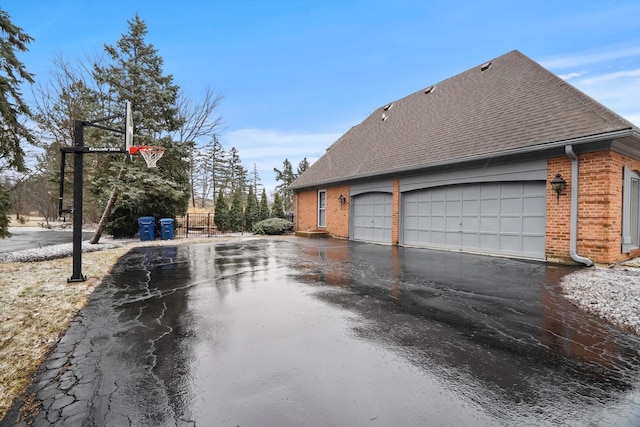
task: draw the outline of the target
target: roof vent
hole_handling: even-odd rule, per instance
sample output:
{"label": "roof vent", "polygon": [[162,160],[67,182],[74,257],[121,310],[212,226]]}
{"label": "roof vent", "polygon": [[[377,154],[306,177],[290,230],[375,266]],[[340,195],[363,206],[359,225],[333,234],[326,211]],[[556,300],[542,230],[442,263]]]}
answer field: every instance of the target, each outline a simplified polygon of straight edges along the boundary
{"label": "roof vent", "polygon": [[492,63],[493,62],[487,62],[481,65],[481,72],[483,72],[487,70],[491,67]]}
{"label": "roof vent", "polygon": [[382,121],[386,121],[387,117],[386,114],[383,113],[381,119]]}
{"label": "roof vent", "polygon": [[393,103],[389,104],[388,104],[382,108],[385,110],[386,111],[390,110],[393,106]]}
{"label": "roof vent", "polygon": [[434,91],[434,86],[429,86],[431,87],[426,88],[424,91],[425,94],[429,94]]}

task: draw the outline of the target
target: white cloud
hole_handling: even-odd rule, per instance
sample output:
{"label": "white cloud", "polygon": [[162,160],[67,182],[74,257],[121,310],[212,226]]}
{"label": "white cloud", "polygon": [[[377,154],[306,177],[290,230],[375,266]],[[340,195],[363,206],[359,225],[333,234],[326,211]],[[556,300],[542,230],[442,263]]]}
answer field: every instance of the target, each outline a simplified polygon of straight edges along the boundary
{"label": "white cloud", "polygon": [[611,73],[603,74],[598,76],[585,79],[582,80],[582,84],[593,85],[605,82],[609,82],[614,80],[623,79],[629,77],[640,77],[640,68],[635,70],[621,71]]}
{"label": "white cloud", "polygon": [[584,72],[570,72],[572,73],[562,74],[557,76],[564,80],[569,80],[575,78],[580,77],[586,73]]}
{"label": "white cloud", "polygon": [[540,64],[546,68],[553,69],[563,69],[594,64],[609,62],[625,58],[640,56],[640,42],[632,46],[610,46],[597,50],[576,53],[540,61]]}

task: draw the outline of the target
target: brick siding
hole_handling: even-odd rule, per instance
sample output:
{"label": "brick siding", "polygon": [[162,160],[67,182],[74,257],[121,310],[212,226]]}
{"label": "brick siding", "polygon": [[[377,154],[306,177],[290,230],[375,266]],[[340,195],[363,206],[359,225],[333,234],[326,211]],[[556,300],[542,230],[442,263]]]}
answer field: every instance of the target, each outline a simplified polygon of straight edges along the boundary
{"label": "brick siding", "polygon": [[[640,255],[640,250],[635,250],[630,254],[622,253],[621,245],[623,192],[623,169],[625,165],[635,170],[640,170],[640,162],[612,151],[579,154],[579,184],[578,205],[577,254],[588,258],[597,263],[613,263]],[[567,182],[567,186],[558,203],[555,194],[549,184],[548,189],[546,219],[547,224],[546,237],[546,255],[549,260],[571,260],[569,251],[571,187],[571,160],[567,157],[549,158],[547,183],[559,172]]]}

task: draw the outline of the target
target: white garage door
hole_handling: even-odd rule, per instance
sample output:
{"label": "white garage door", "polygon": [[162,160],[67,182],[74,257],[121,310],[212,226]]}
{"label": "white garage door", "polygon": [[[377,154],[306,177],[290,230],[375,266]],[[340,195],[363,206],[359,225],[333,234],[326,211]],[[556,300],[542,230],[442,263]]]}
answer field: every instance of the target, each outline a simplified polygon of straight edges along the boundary
{"label": "white garage door", "polygon": [[354,240],[383,243],[391,243],[392,211],[392,199],[391,194],[385,193],[366,193],[352,197],[352,229],[351,238]]}
{"label": "white garage door", "polygon": [[450,249],[491,254],[510,255],[532,258],[545,259],[545,237],[546,187],[544,182],[533,181],[531,182],[508,182],[454,185],[414,191],[404,193],[402,198],[403,242],[406,245]]}

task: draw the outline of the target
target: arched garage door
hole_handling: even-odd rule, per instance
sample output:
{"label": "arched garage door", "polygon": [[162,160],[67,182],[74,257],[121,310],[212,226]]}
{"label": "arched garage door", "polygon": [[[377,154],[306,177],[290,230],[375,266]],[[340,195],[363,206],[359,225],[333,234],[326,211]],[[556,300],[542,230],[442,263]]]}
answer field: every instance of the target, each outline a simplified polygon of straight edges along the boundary
{"label": "arched garage door", "polygon": [[403,242],[406,245],[459,250],[491,254],[508,255],[541,259],[545,258],[545,233],[546,191],[545,182],[531,181],[533,182],[507,182],[454,185],[414,191],[404,193],[402,198]]}
{"label": "arched garage door", "polygon": [[392,213],[392,196],[388,193],[377,192],[360,194],[352,197],[352,203],[351,207],[352,219],[351,239],[370,242],[385,243],[391,243]]}

